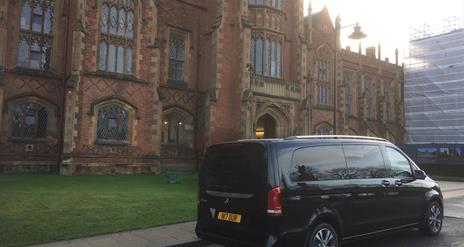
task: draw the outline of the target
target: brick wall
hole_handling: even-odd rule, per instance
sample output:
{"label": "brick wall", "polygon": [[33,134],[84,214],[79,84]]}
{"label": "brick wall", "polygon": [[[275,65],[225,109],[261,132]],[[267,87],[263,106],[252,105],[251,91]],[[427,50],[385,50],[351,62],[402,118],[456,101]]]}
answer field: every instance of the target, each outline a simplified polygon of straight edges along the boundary
{"label": "brick wall", "polygon": [[[2,110],[0,117],[0,172],[27,171],[50,171],[60,167],[63,174],[150,173],[173,169],[191,170],[196,169],[206,147],[210,144],[244,138],[254,138],[258,118],[267,114],[276,120],[279,136],[314,133],[316,125],[322,124],[333,125],[333,107],[315,107],[315,73],[314,62],[316,49],[324,44],[338,53],[337,134],[355,133],[361,135],[372,133],[382,137],[392,135],[399,144],[403,139],[402,85],[403,75],[402,68],[380,60],[344,50],[335,47],[333,24],[326,9],[313,16],[311,22],[303,17],[303,1],[283,1],[282,10],[259,6],[248,6],[247,0],[159,0],[136,0],[133,69],[132,75],[99,72],[98,60],[102,1],[92,0],[56,1],[50,71],[44,72],[21,69],[17,66],[21,1],[0,1],[0,32],[7,34],[0,37],[0,106]],[[264,94],[251,90],[251,73],[249,69],[249,55],[251,33],[264,31],[282,37],[282,78],[272,78],[273,83],[281,83],[299,97],[273,94],[279,90]],[[45,140],[37,141],[11,141],[12,112],[8,106],[22,98],[44,103],[54,109],[53,126]],[[130,116],[128,141],[124,145],[102,144],[97,139],[98,108],[105,103],[114,103],[126,108]],[[193,117],[194,138],[192,147],[166,145],[161,142],[164,113],[174,108],[180,109]],[[169,79],[169,56],[170,36],[174,31],[186,36],[184,78],[178,82]],[[375,77],[376,119],[366,119],[362,85],[364,76]],[[353,72],[353,116],[348,116],[345,111],[345,91],[343,79],[345,69]],[[383,122],[382,86],[390,82],[395,107],[392,118]]]}

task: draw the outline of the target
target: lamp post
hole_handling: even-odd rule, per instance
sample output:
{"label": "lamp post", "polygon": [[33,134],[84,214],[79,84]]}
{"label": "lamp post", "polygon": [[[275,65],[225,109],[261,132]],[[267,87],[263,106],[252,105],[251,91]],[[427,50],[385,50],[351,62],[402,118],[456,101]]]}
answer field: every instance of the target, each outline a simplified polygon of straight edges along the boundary
{"label": "lamp post", "polygon": [[359,26],[359,23],[349,25],[341,27],[339,24],[340,22],[339,18],[337,16],[337,19],[335,27],[335,47],[334,58],[333,81],[333,104],[334,108],[333,115],[333,134],[336,135],[337,133],[337,124],[336,120],[337,114],[337,66],[338,38],[338,32],[343,29],[350,27],[354,27],[354,30],[352,34],[347,37],[354,40],[359,40],[363,39],[367,37],[367,35],[361,31],[361,26]]}

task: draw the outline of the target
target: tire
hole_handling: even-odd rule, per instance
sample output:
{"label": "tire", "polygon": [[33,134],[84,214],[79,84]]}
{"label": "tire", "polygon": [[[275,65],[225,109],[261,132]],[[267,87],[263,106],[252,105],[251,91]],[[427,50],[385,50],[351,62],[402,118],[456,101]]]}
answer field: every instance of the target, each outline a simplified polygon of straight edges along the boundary
{"label": "tire", "polygon": [[423,222],[421,228],[420,228],[422,232],[426,235],[431,236],[437,236],[441,232],[443,221],[443,209],[439,202],[433,201],[427,206],[424,216]]}
{"label": "tire", "polygon": [[320,223],[322,224],[318,224],[315,228],[313,228],[309,235],[308,239],[305,245],[305,247],[338,247],[339,245],[338,239],[338,235],[335,229],[329,224],[325,223]]}

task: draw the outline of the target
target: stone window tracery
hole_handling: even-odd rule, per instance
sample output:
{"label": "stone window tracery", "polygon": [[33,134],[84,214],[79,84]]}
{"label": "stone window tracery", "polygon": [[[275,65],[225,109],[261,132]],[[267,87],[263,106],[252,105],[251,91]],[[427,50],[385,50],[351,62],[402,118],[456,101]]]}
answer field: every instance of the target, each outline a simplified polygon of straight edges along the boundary
{"label": "stone window tracery", "polygon": [[100,32],[99,55],[99,70],[124,74],[133,74],[134,41],[135,21],[135,4],[133,0],[104,0],[101,8],[100,21]]}
{"label": "stone window tracery", "polygon": [[97,140],[105,142],[120,142],[124,143],[129,141],[129,113],[127,110],[116,104],[112,104],[100,107],[98,111],[97,134]]}
{"label": "stone window tracery", "polygon": [[54,0],[22,0],[20,19],[20,27],[18,53],[18,66],[37,70],[46,71],[50,71],[50,65],[52,45],[52,33],[54,17],[53,15],[54,7]]}

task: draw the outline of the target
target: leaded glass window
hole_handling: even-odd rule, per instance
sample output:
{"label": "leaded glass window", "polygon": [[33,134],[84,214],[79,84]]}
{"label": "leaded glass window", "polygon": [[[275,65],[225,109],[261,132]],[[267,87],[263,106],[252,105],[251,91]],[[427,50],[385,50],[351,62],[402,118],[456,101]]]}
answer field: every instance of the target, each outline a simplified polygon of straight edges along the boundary
{"label": "leaded glass window", "polygon": [[272,7],[278,9],[282,9],[282,0],[249,0],[249,5],[264,5]]}
{"label": "leaded glass window", "polygon": [[178,108],[171,108],[163,112],[163,121],[162,134],[161,138],[162,144],[180,146],[188,147],[193,149],[194,126],[193,119],[192,115]]}
{"label": "leaded glass window", "polygon": [[330,63],[326,60],[320,59],[316,59],[316,63],[317,77],[319,81],[329,81],[330,77],[329,75],[330,71]]}
{"label": "leaded glass window", "polygon": [[331,105],[331,101],[330,103],[329,98],[330,93],[329,92],[330,88],[327,84],[323,83],[318,83],[316,86],[316,104],[320,105],[327,106]]}
{"label": "leaded glass window", "polygon": [[387,121],[391,120],[391,114],[390,109],[391,111],[391,106],[390,91],[388,85],[385,85],[384,88],[384,120]]}
{"label": "leaded glass window", "polygon": [[98,112],[97,133],[97,138],[99,141],[122,142],[128,142],[129,113],[124,109],[118,105],[112,104],[100,108]]}
{"label": "leaded glass window", "polygon": [[373,92],[373,88],[372,81],[368,80],[366,80],[365,83],[365,92],[364,92],[366,99],[366,114],[367,118],[375,119],[375,104]]}
{"label": "leaded glass window", "polygon": [[35,103],[29,102],[16,105],[13,110],[13,114],[12,135],[13,138],[28,139],[32,139],[47,138],[47,129],[48,113],[45,107]]}
{"label": "leaded glass window", "polygon": [[133,68],[134,26],[134,18],[135,6],[133,0],[105,0],[102,5],[100,17],[100,31],[101,35],[99,49],[99,70],[124,74],[133,74]]}
{"label": "leaded glass window", "polygon": [[185,67],[185,63],[186,41],[187,35],[182,33],[173,32],[170,34],[169,49],[169,68],[168,77],[170,80],[183,81],[184,79]]}
{"label": "leaded glass window", "polygon": [[18,66],[38,70],[46,71],[50,70],[51,47],[53,37],[52,34],[53,22],[54,0],[22,0],[20,23],[20,36],[18,48]]}
{"label": "leaded glass window", "polygon": [[281,77],[282,55],[282,45],[280,41],[273,39],[267,38],[265,39],[262,34],[257,33],[252,35],[251,45],[250,50],[250,62],[251,68],[253,73],[260,75],[271,76],[269,77],[279,78]]}
{"label": "leaded glass window", "polygon": [[353,115],[353,84],[352,75],[348,73],[349,74],[346,74],[344,78],[345,82],[345,95],[346,105],[345,103],[346,108],[345,110],[347,115]]}
{"label": "leaded glass window", "polygon": [[317,126],[315,132],[316,135],[332,135],[333,133],[333,128],[327,124],[324,123]]}

